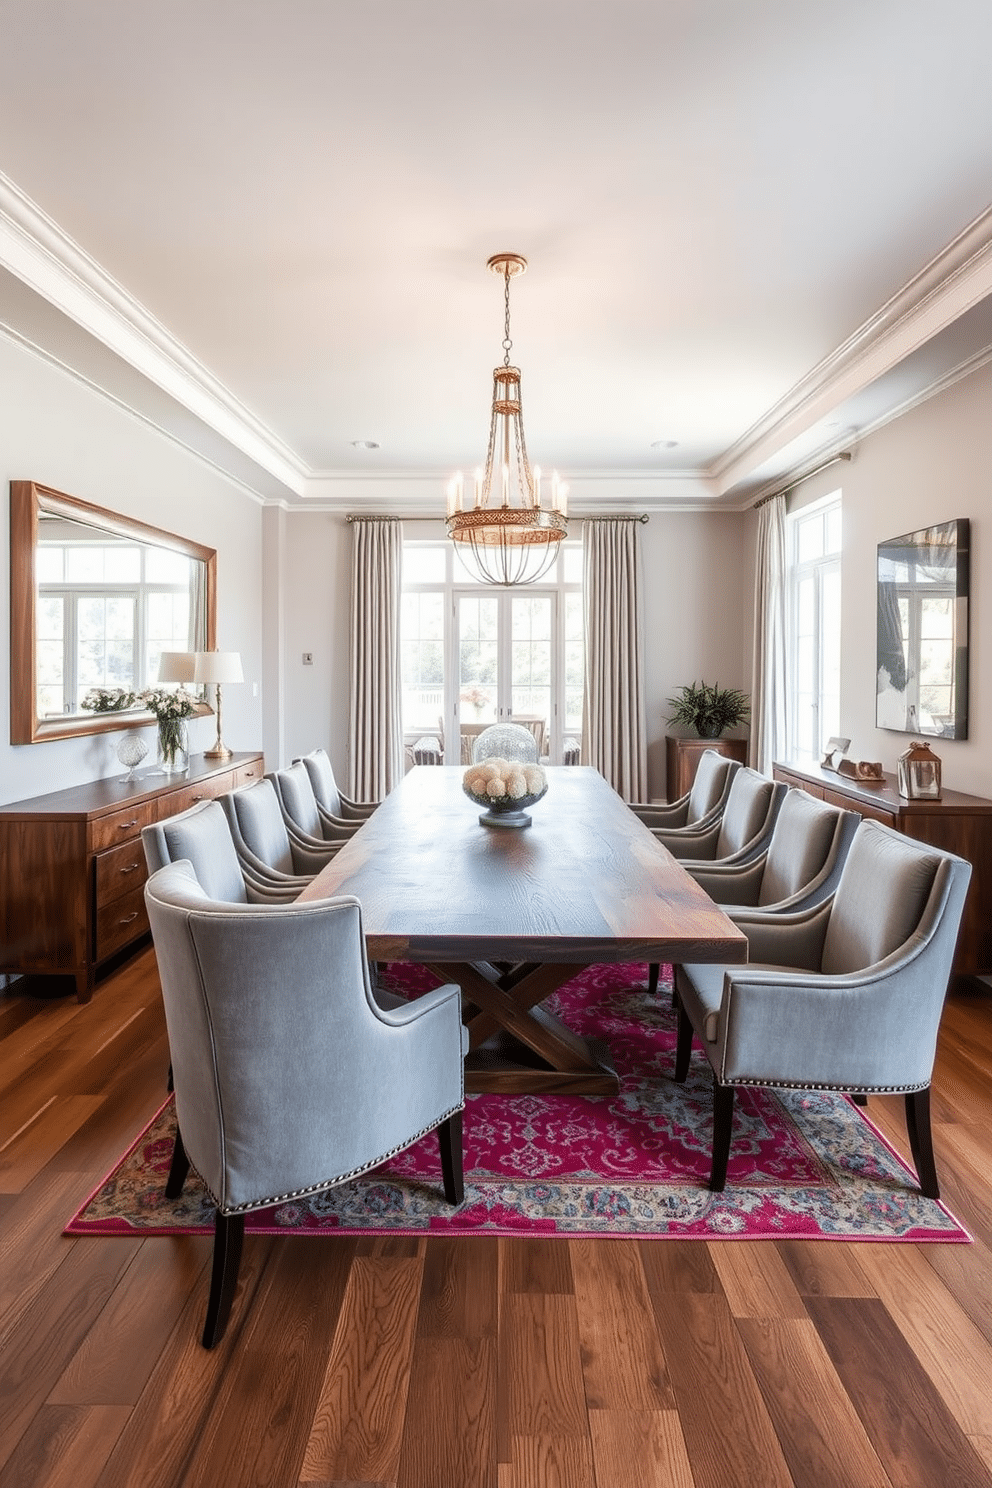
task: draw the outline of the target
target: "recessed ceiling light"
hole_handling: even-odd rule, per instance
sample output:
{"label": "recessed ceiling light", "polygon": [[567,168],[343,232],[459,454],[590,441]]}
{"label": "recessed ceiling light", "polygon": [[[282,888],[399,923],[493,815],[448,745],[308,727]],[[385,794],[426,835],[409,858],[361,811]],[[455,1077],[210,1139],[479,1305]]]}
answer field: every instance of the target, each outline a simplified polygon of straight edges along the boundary
{"label": "recessed ceiling light", "polygon": [[360,450],[376,450],[380,448],[380,444],[378,442],[371,440],[358,439],[351,442],[353,447]]}
{"label": "recessed ceiling light", "polygon": [[678,445],[678,441],[674,439],[661,439],[652,442],[651,448],[659,450],[676,448]]}

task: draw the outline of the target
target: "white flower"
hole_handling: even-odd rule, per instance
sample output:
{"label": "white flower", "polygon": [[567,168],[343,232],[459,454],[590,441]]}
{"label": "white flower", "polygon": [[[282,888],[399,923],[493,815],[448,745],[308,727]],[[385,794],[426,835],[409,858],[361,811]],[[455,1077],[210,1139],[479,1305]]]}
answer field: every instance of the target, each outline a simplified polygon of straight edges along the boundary
{"label": "white flower", "polygon": [[507,793],[511,798],[518,799],[524,796],[528,793],[527,781],[524,775],[520,770],[511,774],[507,781]]}
{"label": "white flower", "polygon": [[492,778],[487,782],[486,789],[486,794],[493,798],[501,798],[505,796],[507,792],[506,786],[502,779],[496,778]]}

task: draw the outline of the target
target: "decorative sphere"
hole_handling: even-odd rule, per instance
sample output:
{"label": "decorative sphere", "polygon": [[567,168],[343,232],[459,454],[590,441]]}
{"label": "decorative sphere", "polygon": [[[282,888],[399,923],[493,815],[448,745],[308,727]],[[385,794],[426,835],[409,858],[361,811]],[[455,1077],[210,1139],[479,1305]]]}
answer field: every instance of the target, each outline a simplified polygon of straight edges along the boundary
{"label": "decorative sphere", "polygon": [[121,764],[129,769],[125,780],[134,778],[135,767],[144,759],[148,752],[148,743],[138,731],[129,731],[122,736],[116,747],[116,753]]}
{"label": "decorative sphere", "polygon": [[478,764],[492,758],[499,758],[503,760],[537,764],[539,760],[538,746],[534,734],[521,724],[495,724],[481,732],[475,740],[472,752],[473,763]]}

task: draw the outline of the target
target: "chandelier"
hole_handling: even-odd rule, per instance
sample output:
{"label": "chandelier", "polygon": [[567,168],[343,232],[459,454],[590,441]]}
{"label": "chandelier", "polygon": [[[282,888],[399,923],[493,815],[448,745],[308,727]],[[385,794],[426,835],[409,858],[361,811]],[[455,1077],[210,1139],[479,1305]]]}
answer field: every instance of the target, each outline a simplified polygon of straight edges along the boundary
{"label": "chandelier", "polygon": [[506,586],[537,581],[548,571],[557,556],[559,544],[567,532],[567,488],[554,473],[548,485],[548,504],[542,504],[542,481],[540,469],[529,464],[523,427],[519,368],[510,365],[510,279],[525,271],[528,261],[519,254],[505,253],[492,256],[486,264],[490,271],[503,277],[505,314],[502,365],[494,369],[490,427],[485,469],[476,470],[471,505],[465,505],[465,489],[461,471],[450,482],[447,494],[447,532],[465,563],[472,557],[479,578],[488,583]]}

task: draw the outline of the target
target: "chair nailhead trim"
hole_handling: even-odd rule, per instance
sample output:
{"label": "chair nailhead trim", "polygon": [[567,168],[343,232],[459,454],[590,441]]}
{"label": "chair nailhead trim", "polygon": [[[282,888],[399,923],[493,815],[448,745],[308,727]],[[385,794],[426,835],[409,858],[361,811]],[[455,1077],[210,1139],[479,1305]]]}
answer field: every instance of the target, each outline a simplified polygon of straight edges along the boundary
{"label": "chair nailhead trim", "polygon": [[347,1181],[378,1166],[433,1131],[459,1111],[464,1109],[463,1104],[451,1108],[435,1122],[419,1131],[415,1135],[369,1162],[338,1176],[301,1189],[235,1206],[223,1207],[193,1164],[191,1166],[201,1180],[215,1206],[225,1217],[258,1209],[308,1196]]}
{"label": "chair nailhead trim", "polygon": [[866,1085],[802,1082],[779,1080],[740,1079],[736,1080],[720,1077],[719,1083],[725,1086],[738,1086],[809,1090],[817,1090],[871,1094],[894,1093],[910,1093],[928,1088],[928,1084],[917,1083],[905,1085]]}

